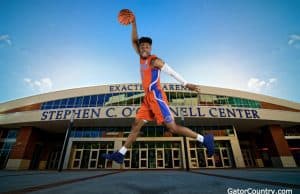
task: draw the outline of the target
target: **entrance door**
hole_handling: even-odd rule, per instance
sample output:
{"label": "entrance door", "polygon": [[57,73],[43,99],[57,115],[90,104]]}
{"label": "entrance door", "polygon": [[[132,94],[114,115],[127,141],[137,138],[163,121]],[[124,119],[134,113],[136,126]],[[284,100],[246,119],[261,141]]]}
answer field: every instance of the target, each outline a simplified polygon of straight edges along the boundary
{"label": "entrance door", "polygon": [[179,168],[181,167],[180,160],[180,149],[176,148],[172,148],[172,156],[173,164],[173,168]]}
{"label": "entrance door", "polygon": [[156,149],[156,168],[164,168],[165,166],[164,151],[163,147],[162,149],[157,148],[159,149]]}
{"label": "entrance door", "polygon": [[56,169],[58,168],[58,164],[60,155],[60,151],[54,151],[52,152],[51,152],[47,165],[47,169]]}
{"label": "entrance door", "polygon": [[124,160],[124,168],[131,168],[131,162],[132,154],[131,149],[128,149],[125,155]]}
{"label": "entrance door", "polygon": [[146,148],[141,148],[139,151],[139,159],[140,157],[139,164],[139,168],[148,168],[148,149]]}
{"label": "entrance door", "polygon": [[214,158],[215,167],[219,168],[223,167],[223,162],[221,154],[221,150],[220,148],[216,148],[214,153],[213,160]]}
{"label": "entrance door", "polygon": [[189,154],[190,152],[190,167],[193,168],[198,168],[198,160],[197,153],[195,148],[191,148]]}
{"label": "entrance door", "polygon": [[200,168],[205,167],[207,167],[207,161],[205,152],[205,148],[200,148],[198,149],[197,150],[198,164]]}
{"label": "entrance door", "polygon": [[242,149],[241,152],[242,150],[243,159],[244,157],[245,166],[247,167],[251,167],[255,166],[255,163],[251,153],[250,149]]}
{"label": "entrance door", "polygon": [[90,155],[89,164],[88,168],[91,169],[96,169],[97,167],[98,158],[99,154],[99,149],[91,149]]}
{"label": "entrance door", "polygon": [[34,170],[39,168],[39,164],[42,151],[43,147],[43,145],[41,144],[36,144],[34,150],[31,162],[30,163],[29,169]]}
{"label": "entrance door", "polygon": [[82,156],[83,156],[83,149],[76,149],[74,150],[74,154],[73,159],[74,157],[72,164],[72,169],[80,169]]}
{"label": "entrance door", "polygon": [[223,167],[232,167],[232,163],[230,158],[230,154],[228,148],[220,148],[220,151],[223,164]]}
{"label": "entrance door", "polygon": [[82,158],[80,166],[81,169],[88,168],[90,156],[90,151],[91,153],[90,149],[84,149],[83,151]]}
{"label": "entrance door", "polygon": [[111,154],[115,151],[111,149],[100,149],[98,152],[97,168],[112,168],[112,161],[110,160],[106,160],[105,158],[101,157],[103,154]]}
{"label": "entrance door", "polygon": [[207,161],[207,167],[210,168],[215,168],[215,166],[216,168],[215,163],[214,157],[216,154],[215,152],[214,156],[211,157],[208,157],[208,153],[206,152],[208,152],[206,148],[204,148],[205,150],[205,157]]}

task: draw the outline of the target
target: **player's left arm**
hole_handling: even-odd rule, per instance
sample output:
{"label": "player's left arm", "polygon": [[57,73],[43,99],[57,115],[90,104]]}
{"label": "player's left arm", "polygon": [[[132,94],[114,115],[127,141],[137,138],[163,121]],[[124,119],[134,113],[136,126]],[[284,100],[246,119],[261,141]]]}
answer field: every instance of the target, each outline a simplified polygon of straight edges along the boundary
{"label": "player's left arm", "polygon": [[200,92],[200,88],[196,85],[189,83],[179,74],[169,66],[169,65],[159,58],[156,58],[151,61],[151,66],[155,68],[159,68],[162,71],[170,75],[177,80],[177,81],[190,90],[198,92]]}

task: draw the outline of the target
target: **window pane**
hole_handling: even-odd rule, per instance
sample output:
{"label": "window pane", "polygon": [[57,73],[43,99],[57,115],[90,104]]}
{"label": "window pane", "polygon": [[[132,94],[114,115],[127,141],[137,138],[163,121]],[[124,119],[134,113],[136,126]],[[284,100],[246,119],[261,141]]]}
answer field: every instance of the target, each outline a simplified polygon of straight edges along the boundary
{"label": "window pane", "polygon": [[90,102],[90,96],[84,96],[83,101],[82,107],[88,107]]}
{"label": "window pane", "polygon": [[59,109],[60,108],[66,108],[67,106],[67,100],[69,99],[64,99],[62,100],[61,101]]}
{"label": "window pane", "polygon": [[60,100],[55,100],[53,104],[53,109],[57,109],[58,108],[60,104]]}
{"label": "window pane", "polygon": [[91,96],[91,97],[89,105],[91,107],[95,107],[97,104],[97,95],[95,95]]}
{"label": "window pane", "polygon": [[45,103],[45,109],[52,109],[53,105],[52,107],[53,103],[53,101],[49,101]]}
{"label": "window pane", "polygon": [[7,138],[16,138],[17,136],[17,134],[18,130],[9,130],[7,136]]}
{"label": "window pane", "polygon": [[76,98],[69,98],[68,101],[67,107],[69,108],[73,108],[74,107],[75,99]]}
{"label": "window pane", "polygon": [[112,94],[105,94],[104,99],[104,103],[103,104],[104,106],[109,104],[110,98],[114,95]]}
{"label": "window pane", "polygon": [[45,110],[46,108],[46,103],[42,103],[41,110]]}
{"label": "window pane", "polygon": [[77,97],[75,100],[75,107],[81,107],[83,102],[83,97]]}
{"label": "window pane", "polygon": [[105,94],[100,94],[102,95],[98,95],[97,104],[97,106],[103,106],[104,100],[104,98]]}

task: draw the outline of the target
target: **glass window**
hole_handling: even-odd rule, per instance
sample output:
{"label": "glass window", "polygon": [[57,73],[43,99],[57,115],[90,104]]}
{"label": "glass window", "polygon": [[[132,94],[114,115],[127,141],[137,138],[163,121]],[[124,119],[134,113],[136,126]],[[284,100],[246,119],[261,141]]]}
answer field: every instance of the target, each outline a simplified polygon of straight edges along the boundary
{"label": "glass window", "polygon": [[55,109],[59,108],[60,104],[60,101],[62,100],[55,100],[53,104],[53,109]]}
{"label": "glass window", "polygon": [[67,103],[68,99],[62,99],[60,104],[59,108],[66,108],[67,107]]}
{"label": "glass window", "polygon": [[9,130],[7,136],[7,138],[16,138],[17,136],[17,134],[18,130]]}
{"label": "glass window", "polygon": [[76,97],[75,102],[75,107],[81,107],[83,102],[83,97]]}
{"label": "glass window", "polygon": [[84,149],[91,149],[91,143],[85,143],[84,145]]}
{"label": "glass window", "polygon": [[238,98],[237,99],[239,107],[244,107],[245,103],[245,100]]}
{"label": "glass window", "polygon": [[82,137],[83,135],[83,131],[82,130],[78,130],[78,128],[75,132],[74,138],[75,137]]}
{"label": "glass window", "polygon": [[260,102],[256,102],[256,106],[257,108],[261,108],[261,103]]}
{"label": "glass window", "polygon": [[130,93],[124,93],[124,97],[123,95],[124,98],[123,101],[119,104],[123,106],[129,105],[132,105],[133,103],[134,93],[132,92],[128,92]]}
{"label": "glass window", "polygon": [[100,133],[99,129],[94,129],[93,131],[92,129],[91,136],[92,137],[100,137]]}
{"label": "glass window", "polygon": [[99,149],[99,143],[97,142],[95,142],[91,144],[93,150],[94,149]]}
{"label": "glass window", "polygon": [[67,100],[69,99],[62,99],[61,98],[60,103],[58,108],[65,108],[67,103]]}
{"label": "glass window", "polygon": [[167,99],[170,101],[171,97],[171,95],[170,97],[171,92],[166,92]]}
{"label": "glass window", "polygon": [[148,133],[147,131],[148,137],[155,137],[155,128],[153,127],[147,127],[147,129]]}
{"label": "glass window", "polygon": [[140,105],[142,101],[144,94],[140,92],[135,92],[134,94],[133,103],[132,101],[133,105]]}
{"label": "glass window", "polygon": [[169,98],[168,99],[171,105],[175,105],[173,106],[177,105],[176,100],[177,100],[176,97],[177,99],[176,93],[178,92],[169,92]]}
{"label": "glass window", "polygon": [[140,132],[139,136],[142,137],[148,137],[148,131],[146,127],[143,127],[140,131]]}
{"label": "glass window", "polygon": [[119,93],[115,95],[112,97],[113,102],[112,105],[117,106],[121,106],[126,104],[126,102],[125,93]]}
{"label": "glass window", "polygon": [[113,94],[105,94],[103,102],[103,106],[109,105],[110,101],[109,103],[111,96],[112,98]]}
{"label": "glass window", "polygon": [[42,103],[41,110],[45,110],[46,108],[46,103]]}
{"label": "glass window", "polygon": [[183,105],[184,105],[184,94],[186,93],[178,92],[177,93],[177,97],[176,104],[180,106]]}
{"label": "glass window", "polygon": [[193,106],[197,106],[198,104],[198,94],[193,92],[191,94],[191,105]]}
{"label": "glass window", "polygon": [[97,102],[97,106],[103,106],[104,104],[104,98],[105,94],[100,94],[99,96],[98,94]]}
{"label": "glass window", "polygon": [[84,96],[83,99],[82,107],[88,107],[90,102],[90,97],[92,96]]}
{"label": "glass window", "polygon": [[75,99],[76,98],[70,98],[68,99],[67,108],[73,108],[74,107]]}
{"label": "glass window", "polygon": [[108,142],[108,149],[113,149],[114,147],[114,142]]}
{"label": "glass window", "polygon": [[155,127],[155,137],[162,137],[164,134],[164,127],[157,126],[159,127]]}
{"label": "glass window", "polygon": [[97,106],[97,95],[92,95],[90,99],[89,107],[90,105],[90,107],[94,107]]}
{"label": "glass window", "polygon": [[44,108],[47,109],[52,109],[53,105],[53,101],[48,101],[47,103],[46,101]]}

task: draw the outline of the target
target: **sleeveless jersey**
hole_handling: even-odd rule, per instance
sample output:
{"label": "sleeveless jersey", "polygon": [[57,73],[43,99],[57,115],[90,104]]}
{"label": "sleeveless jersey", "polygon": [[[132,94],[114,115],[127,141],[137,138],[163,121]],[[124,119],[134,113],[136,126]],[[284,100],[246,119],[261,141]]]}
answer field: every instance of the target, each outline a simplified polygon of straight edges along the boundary
{"label": "sleeveless jersey", "polygon": [[160,69],[151,67],[151,60],[157,57],[155,55],[151,55],[146,58],[147,59],[140,58],[140,70],[142,82],[142,84],[145,94],[156,89],[161,90],[160,81]]}

